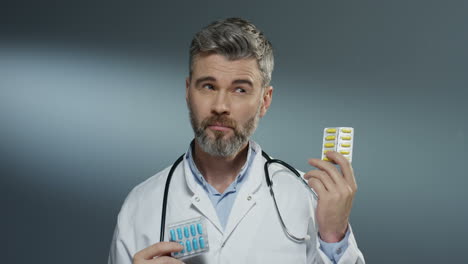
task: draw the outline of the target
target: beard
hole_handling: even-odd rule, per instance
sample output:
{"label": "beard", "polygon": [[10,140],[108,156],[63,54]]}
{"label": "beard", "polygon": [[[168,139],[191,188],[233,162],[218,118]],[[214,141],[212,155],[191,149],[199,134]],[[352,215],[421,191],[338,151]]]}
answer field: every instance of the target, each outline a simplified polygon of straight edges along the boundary
{"label": "beard", "polygon": [[[234,155],[239,152],[242,146],[247,143],[257,127],[260,117],[260,111],[262,104],[260,104],[254,116],[248,119],[246,123],[242,126],[232,119],[225,115],[214,115],[207,118],[200,122],[199,121],[194,114],[190,100],[188,100],[189,115],[191,123],[197,143],[199,144],[203,151],[213,156],[222,157],[229,157]],[[207,132],[207,128],[214,124],[229,127],[233,130],[234,134],[228,138],[224,138],[226,131],[211,130],[214,134],[214,138],[210,137]]]}

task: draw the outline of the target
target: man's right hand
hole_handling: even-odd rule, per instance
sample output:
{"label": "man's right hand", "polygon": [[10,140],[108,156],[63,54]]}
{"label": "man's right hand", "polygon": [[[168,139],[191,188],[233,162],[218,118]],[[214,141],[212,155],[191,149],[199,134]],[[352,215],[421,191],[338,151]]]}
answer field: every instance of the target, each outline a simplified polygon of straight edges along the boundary
{"label": "man's right hand", "polygon": [[136,253],[133,258],[133,264],[179,264],[184,262],[177,259],[170,257],[170,252],[178,252],[182,250],[183,246],[178,243],[174,242],[159,242],[148,247]]}

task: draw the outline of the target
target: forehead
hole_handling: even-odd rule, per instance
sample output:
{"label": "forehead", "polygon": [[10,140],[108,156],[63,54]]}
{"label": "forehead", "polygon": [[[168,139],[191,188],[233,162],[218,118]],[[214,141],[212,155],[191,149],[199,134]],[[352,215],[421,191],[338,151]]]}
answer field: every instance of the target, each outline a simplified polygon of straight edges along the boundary
{"label": "forehead", "polygon": [[192,78],[196,78],[204,76],[211,76],[217,79],[224,79],[229,80],[233,79],[246,78],[257,84],[259,84],[261,80],[261,74],[256,59],[252,58],[234,60],[230,60],[224,56],[217,54],[200,55],[200,54],[194,57],[192,72]]}

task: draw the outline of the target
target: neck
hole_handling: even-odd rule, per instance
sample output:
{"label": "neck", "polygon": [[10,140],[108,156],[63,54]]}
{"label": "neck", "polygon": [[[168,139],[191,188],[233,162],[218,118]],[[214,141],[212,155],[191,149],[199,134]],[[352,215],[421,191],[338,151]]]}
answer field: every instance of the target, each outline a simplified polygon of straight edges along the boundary
{"label": "neck", "polygon": [[242,146],[238,152],[232,156],[226,157],[213,156],[203,151],[202,149],[195,140],[194,149],[192,150],[193,154],[193,159],[198,169],[202,174],[206,181],[218,191],[218,192],[223,193],[236,178],[247,159],[248,147],[248,143]]}

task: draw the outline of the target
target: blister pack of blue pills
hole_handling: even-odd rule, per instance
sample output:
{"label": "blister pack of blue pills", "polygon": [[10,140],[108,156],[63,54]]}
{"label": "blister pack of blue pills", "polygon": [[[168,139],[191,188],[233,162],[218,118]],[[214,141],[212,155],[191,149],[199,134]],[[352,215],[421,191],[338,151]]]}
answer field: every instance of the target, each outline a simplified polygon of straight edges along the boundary
{"label": "blister pack of blue pills", "polygon": [[183,250],[179,252],[175,252],[171,253],[171,256],[177,258],[185,258],[195,256],[203,253],[209,250],[209,246],[206,226],[205,221],[203,217],[199,217],[169,225],[166,232],[168,232],[170,236],[170,241],[177,242],[183,246]]}

